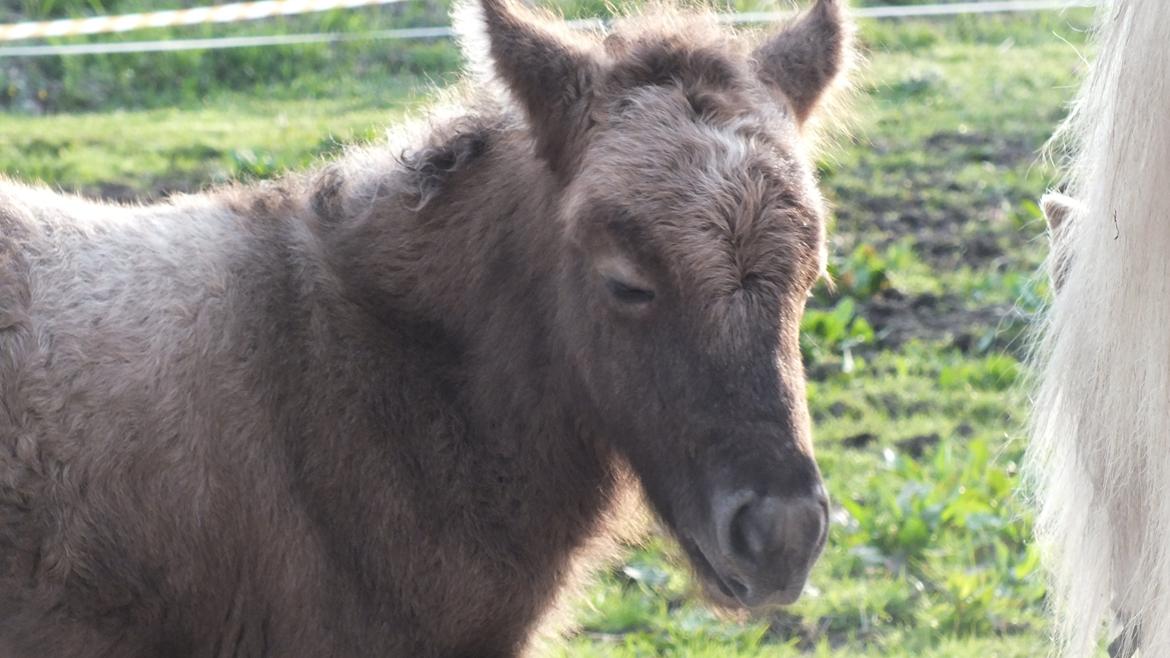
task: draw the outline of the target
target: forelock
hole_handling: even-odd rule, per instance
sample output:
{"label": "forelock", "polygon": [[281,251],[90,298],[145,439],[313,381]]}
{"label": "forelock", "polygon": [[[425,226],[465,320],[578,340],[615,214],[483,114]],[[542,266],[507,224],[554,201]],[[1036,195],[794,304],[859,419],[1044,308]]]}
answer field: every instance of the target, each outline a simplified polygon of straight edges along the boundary
{"label": "forelock", "polygon": [[820,199],[806,167],[785,143],[783,131],[770,131],[761,117],[749,114],[725,121],[695,115],[677,90],[646,89],[630,94],[624,116],[617,119],[611,133],[599,139],[588,170],[589,186],[610,205],[629,208],[645,226],[644,236],[655,243],[649,246],[683,275],[695,277],[709,297],[730,294],[754,280],[761,286],[798,275],[802,280],[819,267],[823,228],[820,221]]}

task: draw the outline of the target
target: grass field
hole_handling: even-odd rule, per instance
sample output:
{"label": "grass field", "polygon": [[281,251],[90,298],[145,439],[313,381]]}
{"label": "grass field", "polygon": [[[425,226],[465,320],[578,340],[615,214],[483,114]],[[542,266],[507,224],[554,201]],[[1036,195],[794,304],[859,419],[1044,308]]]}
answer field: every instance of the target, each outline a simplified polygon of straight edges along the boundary
{"label": "grass field", "polygon": [[[1053,171],[1038,155],[1076,84],[1088,13],[1076,12],[864,24],[867,61],[849,130],[820,157],[820,176],[836,210],[831,249],[836,291],[820,288],[805,322],[803,338],[820,461],[834,501],[831,541],[800,603],[769,618],[751,621],[717,618],[700,605],[668,542],[655,537],[598,580],[579,607],[579,630],[548,651],[564,656],[935,656],[951,658],[1033,657],[1047,652],[1043,581],[1030,540],[1030,516],[1019,496],[1018,464],[1023,450],[1025,325],[1049,294],[1037,271],[1047,247],[1036,199],[1050,182]],[[289,73],[185,93],[155,87],[128,101],[126,88],[106,101],[83,95],[84,65],[75,62],[69,78],[47,65],[3,74],[28,86],[44,76],[61,105],[86,112],[36,114],[47,107],[16,103],[0,119],[0,173],[101,197],[121,199],[194,190],[226,179],[269,177],[329,156],[346,143],[371,139],[387,124],[427,102],[430,79],[443,80],[449,45],[435,45],[431,67],[365,67],[360,74]],[[214,69],[217,55],[205,55],[191,66]],[[346,61],[323,52],[323,67]],[[9,98],[30,96],[24,87]]]}

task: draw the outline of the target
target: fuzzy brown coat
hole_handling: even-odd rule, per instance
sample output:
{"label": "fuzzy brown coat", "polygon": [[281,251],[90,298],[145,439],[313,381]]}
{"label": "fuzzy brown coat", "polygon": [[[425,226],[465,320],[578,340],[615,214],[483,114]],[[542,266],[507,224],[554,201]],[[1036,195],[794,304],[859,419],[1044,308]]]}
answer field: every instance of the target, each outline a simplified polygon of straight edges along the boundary
{"label": "fuzzy brown coat", "polygon": [[[98,656],[512,656],[523,651],[561,593],[590,564],[621,515],[617,503],[638,485],[708,581],[727,571],[712,554],[710,493],[724,484],[795,495],[817,490],[796,334],[805,295],[822,265],[823,214],[803,149],[803,123],[843,65],[848,34],[838,4],[829,0],[755,52],[702,16],[674,13],[629,19],[602,43],[498,1],[486,0],[475,19],[492,66],[451,119],[434,119],[421,137],[358,150],[309,174],[141,207],[105,205],[0,181],[0,658]],[[773,589],[798,590],[824,538],[797,547],[790,528],[776,543],[791,574]]]}

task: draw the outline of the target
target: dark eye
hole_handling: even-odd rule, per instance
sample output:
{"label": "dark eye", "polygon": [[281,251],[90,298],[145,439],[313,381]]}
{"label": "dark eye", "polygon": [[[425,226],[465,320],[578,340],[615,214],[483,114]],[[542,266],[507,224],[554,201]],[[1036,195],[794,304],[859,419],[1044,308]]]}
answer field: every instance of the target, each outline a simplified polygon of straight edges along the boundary
{"label": "dark eye", "polygon": [[616,279],[607,278],[606,283],[607,287],[613,296],[620,302],[631,304],[644,304],[654,300],[655,294],[653,291],[632,286]]}

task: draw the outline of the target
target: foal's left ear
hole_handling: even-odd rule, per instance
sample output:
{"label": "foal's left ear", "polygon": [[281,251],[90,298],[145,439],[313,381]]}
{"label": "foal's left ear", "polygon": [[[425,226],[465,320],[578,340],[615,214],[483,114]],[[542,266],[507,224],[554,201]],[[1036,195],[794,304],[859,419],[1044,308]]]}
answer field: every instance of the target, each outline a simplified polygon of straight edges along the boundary
{"label": "foal's left ear", "polygon": [[[591,44],[571,33],[561,21],[543,18],[512,0],[478,0],[478,5],[466,5],[457,14],[467,56],[477,66],[486,58],[492,69],[486,73],[503,83],[522,107],[533,131],[537,152],[562,179],[571,176],[590,123],[590,106],[600,65],[600,59]],[[486,40],[486,44],[473,43],[477,38]]]}
{"label": "foal's left ear", "polygon": [[852,55],[852,41],[853,27],[846,15],[843,0],[817,0],[814,7],[757,47],[753,55],[760,79],[782,95],[792,109],[799,124],[803,124],[812,114],[821,99],[847,67]]}

